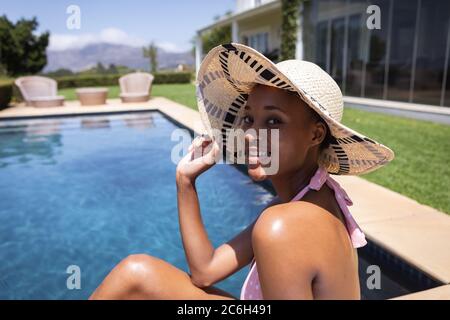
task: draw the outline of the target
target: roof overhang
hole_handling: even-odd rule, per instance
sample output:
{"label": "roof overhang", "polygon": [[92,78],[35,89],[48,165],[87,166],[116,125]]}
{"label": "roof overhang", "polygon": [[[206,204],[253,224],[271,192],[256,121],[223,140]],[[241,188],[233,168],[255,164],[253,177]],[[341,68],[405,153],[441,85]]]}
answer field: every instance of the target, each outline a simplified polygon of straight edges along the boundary
{"label": "roof overhang", "polygon": [[241,20],[258,15],[269,12],[273,10],[281,8],[281,0],[275,0],[248,10],[243,11],[226,17],[196,31],[198,35],[205,31],[218,27],[227,26],[233,23],[232,22]]}

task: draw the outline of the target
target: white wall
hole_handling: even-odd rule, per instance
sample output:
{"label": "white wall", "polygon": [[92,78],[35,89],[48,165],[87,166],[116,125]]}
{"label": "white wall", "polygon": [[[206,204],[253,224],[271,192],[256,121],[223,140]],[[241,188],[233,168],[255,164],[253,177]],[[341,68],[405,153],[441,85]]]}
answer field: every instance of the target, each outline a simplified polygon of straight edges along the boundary
{"label": "white wall", "polygon": [[236,0],[236,13],[237,13],[251,9],[259,5],[262,5],[267,3],[270,2],[277,1],[275,0]]}
{"label": "white wall", "polygon": [[256,33],[265,32],[269,32],[269,51],[280,47],[281,45],[280,41],[281,21],[281,10],[277,10],[271,11],[260,15],[239,21],[239,29],[240,41],[242,41],[244,36],[249,36]]}

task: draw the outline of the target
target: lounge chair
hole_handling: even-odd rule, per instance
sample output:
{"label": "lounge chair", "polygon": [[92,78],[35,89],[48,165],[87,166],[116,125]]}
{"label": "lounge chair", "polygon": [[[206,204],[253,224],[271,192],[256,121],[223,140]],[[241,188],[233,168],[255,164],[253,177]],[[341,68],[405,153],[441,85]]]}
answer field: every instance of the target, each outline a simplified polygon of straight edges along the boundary
{"label": "lounge chair", "polygon": [[50,78],[39,76],[24,76],[26,77],[21,77],[15,80],[15,85],[18,87],[27,106],[42,107],[46,107],[63,106],[64,102],[64,96],[57,96],[57,82]]}
{"label": "lounge chair", "polygon": [[134,72],[121,77],[119,81],[121,91],[120,96],[122,102],[144,102],[149,100],[151,88],[154,77],[152,74],[140,72]]}

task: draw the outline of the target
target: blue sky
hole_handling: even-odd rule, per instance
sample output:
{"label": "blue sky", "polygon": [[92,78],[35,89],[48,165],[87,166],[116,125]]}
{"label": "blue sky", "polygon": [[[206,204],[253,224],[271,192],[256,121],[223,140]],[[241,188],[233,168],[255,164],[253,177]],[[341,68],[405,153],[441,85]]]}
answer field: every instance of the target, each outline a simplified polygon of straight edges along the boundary
{"label": "blue sky", "polygon": [[[21,17],[37,17],[40,24],[39,32],[47,30],[51,32],[51,41],[50,48],[59,50],[76,47],[81,47],[89,43],[101,41],[113,43],[122,43],[131,45],[140,46],[153,40],[160,46],[168,50],[179,51],[190,49],[190,41],[195,34],[196,30],[213,22],[213,18],[235,8],[235,0],[119,0],[0,0],[0,15],[6,14],[9,19],[15,21]],[[81,10],[81,30],[69,30],[66,26],[66,21],[69,16],[66,12],[68,5],[78,5]]]}

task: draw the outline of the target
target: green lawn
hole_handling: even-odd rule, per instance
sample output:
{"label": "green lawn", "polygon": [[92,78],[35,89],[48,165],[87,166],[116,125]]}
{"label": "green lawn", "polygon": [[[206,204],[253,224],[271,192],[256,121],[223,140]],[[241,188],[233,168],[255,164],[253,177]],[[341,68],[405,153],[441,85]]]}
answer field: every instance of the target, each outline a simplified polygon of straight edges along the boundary
{"label": "green lawn", "polygon": [[344,113],[343,123],[348,126],[390,147],[395,153],[395,159],[385,167],[371,173],[361,176],[368,180],[384,186],[416,200],[421,203],[428,205],[450,214],[450,126],[425,121],[415,120],[347,108]]}
{"label": "green lawn", "polygon": [[8,84],[13,82],[14,80],[14,79],[2,76],[0,76],[0,85],[4,84]]}
{"label": "green lawn", "polygon": [[[450,214],[450,126],[428,122],[346,108],[343,119],[344,124],[360,132],[373,138],[394,150],[396,157],[392,162],[383,168],[361,177],[398,192],[425,204]],[[152,89],[152,96],[163,96],[192,108],[197,109],[194,84],[168,84],[166,85],[154,85]],[[68,99],[75,99],[74,89],[59,90]],[[109,88],[109,98],[118,97],[119,90],[117,86]]]}

